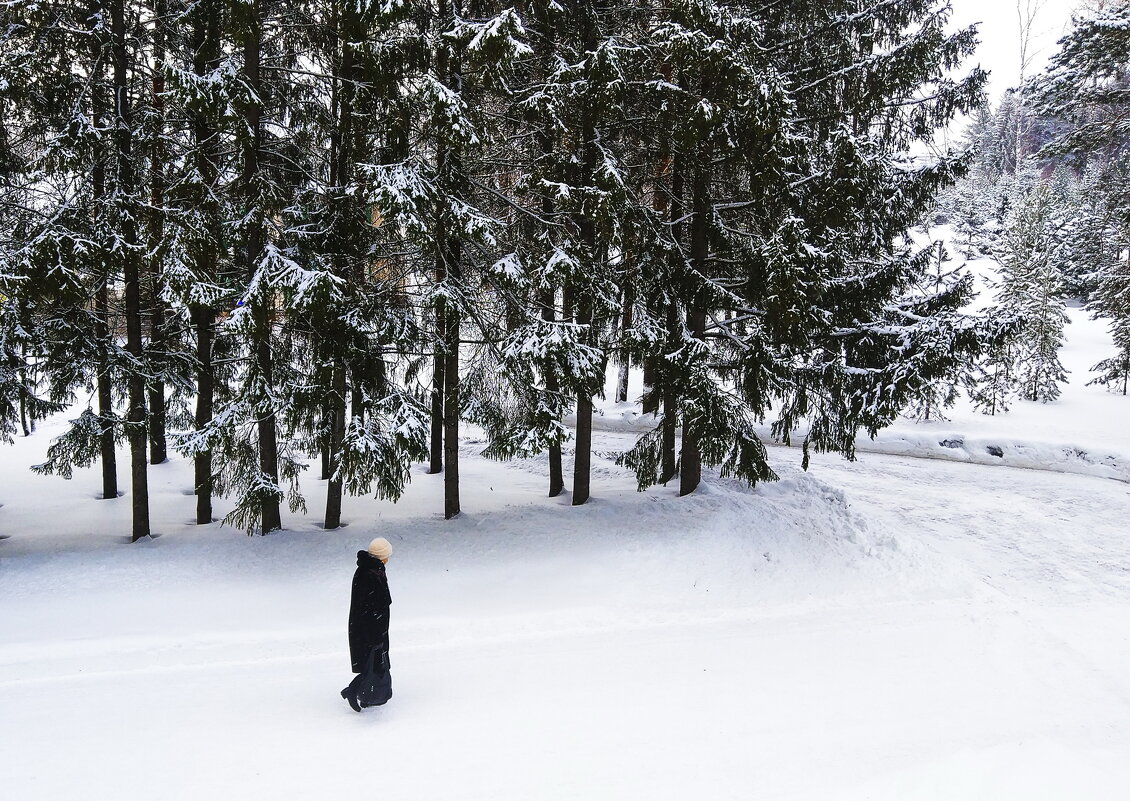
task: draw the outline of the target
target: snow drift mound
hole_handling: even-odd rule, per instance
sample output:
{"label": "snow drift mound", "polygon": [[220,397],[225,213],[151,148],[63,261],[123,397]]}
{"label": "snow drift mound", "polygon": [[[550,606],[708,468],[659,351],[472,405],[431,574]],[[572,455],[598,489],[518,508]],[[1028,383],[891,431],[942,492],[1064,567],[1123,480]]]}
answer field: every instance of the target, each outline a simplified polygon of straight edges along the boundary
{"label": "snow drift mound", "polygon": [[892,534],[880,529],[854,510],[842,491],[805,473],[751,490],[735,481],[715,480],[691,497],[672,501],[685,506],[678,516],[668,513],[654,523],[652,535],[638,544],[633,553],[641,567],[666,587],[666,593],[684,600],[737,605],[791,604],[806,598],[835,596],[873,585],[873,580],[900,574],[909,557]]}
{"label": "snow drift mound", "polygon": [[1130,458],[1113,450],[1084,447],[1076,444],[1039,441],[996,436],[969,436],[959,432],[913,431],[898,430],[882,432],[875,440],[861,439],[856,443],[858,451],[922,458],[928,458],[1094,476],[1130,483]]}

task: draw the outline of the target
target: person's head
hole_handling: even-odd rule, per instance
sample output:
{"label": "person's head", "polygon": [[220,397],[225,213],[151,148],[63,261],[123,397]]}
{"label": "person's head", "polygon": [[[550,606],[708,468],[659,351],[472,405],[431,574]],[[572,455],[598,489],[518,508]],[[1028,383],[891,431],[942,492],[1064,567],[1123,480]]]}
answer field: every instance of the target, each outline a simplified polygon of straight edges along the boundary
{"label": "person's head", "polygon": [[372,540],[368,547],[368,553],[378,559],[383,563],[387,563],[392,553],[392,547],[388,540],[382,537],[379,537]]}

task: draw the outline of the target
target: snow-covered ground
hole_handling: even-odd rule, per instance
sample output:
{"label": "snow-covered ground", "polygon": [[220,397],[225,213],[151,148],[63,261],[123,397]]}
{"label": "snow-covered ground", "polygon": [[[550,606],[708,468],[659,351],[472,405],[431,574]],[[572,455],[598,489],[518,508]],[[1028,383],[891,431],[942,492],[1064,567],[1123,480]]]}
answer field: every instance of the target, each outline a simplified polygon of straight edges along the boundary
{"label": "snow-covered ground", "polygon": [[[578,509],[542,497],[543,463],[487,464],[465,449],[466,516],[450,523],[440,519],[440,480],[420,475],[401,505],[349,500],[350,527],[330,534],[299,518],[284,533],[252,539],[230,529],[191,527],[188,465],[177,461],[155,469],[156,541],[126,545],[126,503],[97,501],[93,473],[34,492],[17,459],[6,462],[0,575],[0,782],[12,799],[230,798],[555,799],[1110,799],[1130,785],[1130,550],[1126,485],[1099,478],[866,454],[855,464],[822,456],[807,475],[797,471],[795,451],[773,451],[785,480],[750,491],[715,478],[702,493],[681,500],[665,488],[638,495],[631,476],[600,459],[594,502]],[[357,716],[336,695],[349,678],[344,629],[354,552],[377,533],[392,539],[394,700]],[[610,452],[627,446],[629,434],[601,433],[596,448]]]}
{"label": "snow-covered ground", "polygon": [[[711,799],[968,801],[1116,799],[1130,787],[1130,492],[1122,480],[1060,472],[1047,458],[1026,471],[997,456],[988,464],[863,452],[856,463],[821,455],[804,474],[796,450],[773,447],[770,456],[783,481],[751,490],[713,475],[696,495],[680,499],[671,487],[636,493],[634,478],[608,458],[629,446],[641,421],[610,405],[595,438],[594,500],[583,508],[545,497],[545,460],[487,463],[471,441],[463,449],[464,516],[443,521],[440,477],[418,474],[401,504],[347,498],[342,531],[317,528],[325,484],[307,479],[311,517],[286,517],[287,531],[253,539],[231,528],[192,526],[191,465],[179,458],[151,470],[155,540],[128,545],[128,498],[101,502],[96,470],[79,471],[71,482],[30,474],[60,420],[5,450],[0,477],[0,671],[0,799],[69,799],[513,799]],[[987,419],[958,408],[948,423],[900,424],[876,444],[962,436],[965,441],[1012,441],[1037,453],[1037,443],[1128,453],[1128,400],[1082,384],[1077,366],[1101,359],[1087,337],[1103,329],[1077,314],[1065,357],[1075,382],[1057,405],[1018,404],[1008,416]],[[344,628],[355,552],[377,534],[391,539],[393,700],[357,716],[337,695],[350,678]]]}

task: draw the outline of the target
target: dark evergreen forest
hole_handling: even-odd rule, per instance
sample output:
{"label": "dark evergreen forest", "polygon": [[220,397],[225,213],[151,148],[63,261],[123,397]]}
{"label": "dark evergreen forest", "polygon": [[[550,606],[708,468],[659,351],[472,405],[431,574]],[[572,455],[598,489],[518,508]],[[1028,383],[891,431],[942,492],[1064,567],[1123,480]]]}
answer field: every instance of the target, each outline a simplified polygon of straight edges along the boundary
{"label": "dark evergreen forest", "polygon": [[[330,481],[324,526],[338,527],[346,497],[373,493],[396,501],[415,470],[443,475],[446,517],[460,513],[459,425],[480,426],[490,458],[549,455],[545,490],[583,504],[590,497],[593,405],[609,370],[641,370],[655,427],[619,458],[636,473],[640,488],[671,482],[693,493],[707,467],[752,483],[775,478],[755,426],[765,422],[786,442],[803,423],[803,451],[853,453],[855,436],[877,432],[906,410],[945,403],[944,390],[1007,361],[1007,393],[1039,398],[1055,385],[1054,364],[1023,374],[1012,351],[1042,324],[1054,346],[1054,303],[1043,319],[1025,305],[1054,266],[1073,291],[1123,321],[1108,380],[1125,383],[1130,342],[1124,261],[1127,10],[1110,10],[1077,28],[1050,69],[996,112],[983,105],[984,72],[964,65],[976,45],[976,30],[951,30],[947,4],[936,0],[586,0],[570,1],[404,0],[9,0],[0,10],[0,430],[9,438],[68,408],[75,420],[35,469],[61,475],[100,462],[106,499],[125,491],[133,507],[133,538],[149,535],[147,469],[175,452],[195,461],[196,521],[212,523],[214,496],[237,499],[228,522],[263,534],[281,527],[281,508],[305,511],[300,479],[307,471]],[[936,248],[912,245],[908,230],[941,215],[961,228],[970,246],[1010,252],[1017,296],[991,315],[970,316],[970,277],[940,269]],[[1054,259],[1047,234],[1061,196],[1074,192],[1092,215],[1057,227]],[[968,143],[939,153],[935,136],[965,114],[975,118]],[[128,443],[128,478],[119,487],[118,443]],[[571,488],[561,446],[573,439]]]}

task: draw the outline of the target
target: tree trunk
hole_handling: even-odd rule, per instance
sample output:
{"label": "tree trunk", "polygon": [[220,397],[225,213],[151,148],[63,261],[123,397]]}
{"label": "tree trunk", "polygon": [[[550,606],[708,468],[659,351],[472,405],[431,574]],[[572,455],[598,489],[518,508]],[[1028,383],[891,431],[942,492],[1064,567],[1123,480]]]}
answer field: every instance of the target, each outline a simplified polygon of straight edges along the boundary
{"label": "tree trunk", "polygon": [[[334,15],[335,48],[340,44],[341,56],[333,82],[331,110],[334,123],[331,132],[330,179],[332,196],[331,201],[343,210],[350,174],[353,102],[354,56],[351,44],[354,39],[352,7],[347,4],[340,9],[340,16]],[[329,342],[333,355],[331,405],[332,410],[329,446],[329,478],[324,529],[335,529],[340,526],[344,483],[340,471],[348,419],[346,356],[343,351],[346,343],[335,337]],[[347,281],[347,286],[356,286],[360,277],[350,271],[342,252],[343,244],[338,244],[334,258],[334,273]]]}
{"label": "tree trunk", "polygon": [[[149,462],[155,465],[165,462],[168,458],[166,429],[167,407],[165,394],[166,388],[163,381],[156,379],[149,385]],[[151,346],[157,351],[165,345],[161,332],[165,324],[163,311],[159,300],[157,300],[152,311]]]}
{"label": "tree trunk", "polygon": [[[98,275],[94,301],[94,336],[98,343],[97,374],[98,414],[101,426],[100,445],[100,462],[102,471],[103,499],[118,498],[114,420],[110,363],[111,336],[110,331],[108,285],[110,278],[110,265],[104,260]],[[105,97],[102,89],[104,56],[102,39],[97,35],[92,37],[92,56],[94,65],[91,94],[91,116],[94,126],[100,130],[105,128]],[[92,198],[96,207],[104,206],[106,198],[106,155],[104,146],[99,140],[95,144],[94,162],[92,172]],[[95,0],[91,9],[91,20],[100,19],[104,12],[101,0]]]}
{"label": "tree trunk", "polygon": [[[154,0],[154,9],[152,85],[152,110],[157,123],[150,152],[151,225],[147,282],[151,300],[150,351],[160,359],[165,359],[166,341],[166,324],[164,304],[161,298],[161,253],[163,248],[164,232],[165,157],[163,145],[164,132],[164,77],[161,71],[165,53],[166,0]],[[161,464],[167,460],[165,384],[161,378],[161,366],[156,367],[154,380],[149,383],[149,459],[151,464]]]}
{"label": "tree trunk", "polygon": [[[688,306],[686,319],[689,335],[701,341],[705,336],[706,314],[701,288],[697,283],[705,279],[708,253],[708,167],[710,159],[708,153],[700,155],[695,168],[692,191],[691,258],[696,285],[688,287]],[[682,433],[680,479],[680,496],[690,494],[697,488],[701,480],[701,454],[699,444],[699,432],[693,420],[684,418]]]}
{"label": "tree trunk", "polygon": [[[564,489],[562,449],[560,444],[554,443],[549,446],[549,497],[558,497]],[[553,322],[556,316],[556,291],[552,288],[547,288],[542,298],[542,314],[544,321]],[[560,384],[558,375],[552,369],[547,369],[545,377],[546,391],[550,394],[556,394],[560,392]]]}
{"label": "tree trunk", "polygon": [[658,368],[657,357],[649,356],[643,362],[643,379],[642,410],[644,414],[657,414],[659,410],[660,394],[656,385]]}
{"label": "tree trunk", "polygon": [[[214,369],[212,363],[212,310],[208,308],[193,309],[193,320],[197,341],[196,355],[198,360],[197,375],[197,400],[194,424],[197,431],[203,431],[212,420],[214,401]],[[196,521],[199,526],[212,523],[212,501],[213,479],[212,454],[209,450],[196,453],[194,457],[194,481],[197,503]]]}
{"label": "tree trunk", "polygon": [[[459,462],[458,406],[459,402],[459,362],[458,351],[454,350],[446,360],[444,390],[444,453],[446,464],[444,476],[444,509],[445,519],[451,519],[460,513]],[[458,315],[450,314],[447,323],[447,344],[457,349],[459,341],[459,330]]]}
{"label": "tree trunk", "polygon": [[[660,392],[663,404],[663,414],[661,424],[661,460],[660,483],[665,484],[677,476],[678,466],[676,449],[678,418],[678,398],[668,370],[661,373],[664,378]],[[678,318],[676,306],[672,302],[667,308],[667,328],[669,336],[669,347],[678,332]]]}
{"label": "tree trunk", "polygon": [[[279,480],[278,467],[277,429],[275,411],[269,404],[269,399],[264,399],[264,405],[260,407],[258,424],[259,442],[259,467],[262,474],[272,481],[277,488]],[[270,341],[270,321],[267,309],[261,308],[257,310],[256,318],[259,340],[256,346],[256,360],[263,376],[265,385],[272,386],[272,371]],[[282,528],[280,504],[277,496],[263,497],[261,505],[261,525],[263,535]]]}
{"label": "tree trunk", "polygon": [[[576,411],[576,431],[573,480],[572,505],[581,505],[587,502],[590,496],[591,470],[591,440],[593,407],[591,390],[587,388],[578,393]],[[596,164],[596,136],[595,113],[590,99],[586,98],[582,100],[581,117],[581,186],[591,186],[595,178]],[[596,253],[596,234],[595,221],[582,213],[577,219],[581,243],[593,270],[600,256]],[[595,23],[591,4],[581,3],[583,39],[586,53],[595,51]],[[577,300],[577,323],[588,328],[582,335],[582,341],[592,345],[592,303],[586,296],[579,296]]]}
{"label": "tree trunk", "polygon": [[[445,519],[452,519],[460,513],[459,456],[460,353],[461,329],[461,312],[458,304],[444,304],[437,311],[437,319],[442,314],[443,405],[444,509]],[[437,280],[442,266],[444,278],[457,288],[462,288],[462,244],[456,231],[447,237],[442,227],[448,220],[444,213],[437,220],[438,247]],[[446,194],[459,199],[467,189],[460,152],[448,141],[440,141],[437,162],[438,173]],[[443,46],[438,49],[437,68],[448,89],[457,96],[463,92],[462,54]],[[442,25],[453,26],[461,20],[463,10],[461,0],[441,0],[438,11]]]}
{"label": "tree trunk", "polygon": [[324,529],[335,529],[340,527],[343,489],[342,479],[337,476],[345,434],[347,409],[346,402],[346,372],[344,363],[339,363],[334,366],[333,374],[332,415],[332,428],[330,440],[331,461],[330,466],[330,476],[327,492],[327,501],[324,525]]}
{"label": "tree trunk", "polygon": [[[437,474],[443,471],[444,462],[445,386],[447,371],[445,343],[447,335],[446,302],[441,296],[435,303],[435,338],[433,344],[433,369],[432,382],[429,474]],[[443,216],[437,207],[436,220],[436,246],[435,281],[438,286],[448,279],[445,261],[447,235]],[[448,168],[446,148],[441,147],[437,154],[437,175],[446,176]],[[440,70],[446,69],[446,56],[441,52]]]}
{"label": "tree trunk", "polygon": [[[460,316],[453,306],[446,310],[444,340],[445,361],[443,413],[445,471],[444,476],[444,519],[450,519],[460,514],[459,460],[459,424],[460,383],[459,374]],[[449,269],[454,280],[459,281],[459,267],[460,251],[458,243],[452,242],[449,249],[450,258]]]}
{"label": "tree trunk", "polygon": [[[151,351],[162,359],[167,346],[165,328],[166,324],[164,304],[161,298],[161,255],[164,237],[165,156],[163,147],[164,127],[164,77],[161,70],[165,52],[164,36],[166,11],[166,0],[155,0],[154,9],[156,18],[154,26],[152,94],[153,112],[157,122],[151,152],[151,222],[149,273],[149,289],[152,301],[150,335]],[[165,384],[158,375],[151,383],[149,389],[149,440],[151,464],[161,464],[167,460]]]}
{"label": "tree trunk", "polygon": [[95,336],[99,343],[99,369],[97,381],[99,416],[102,427],[100,439],[100,461],[102,469],[103,499],[113,499],[118,497],[118,487],[116,465],[115,433],[113,426],[113,402],[108,350],[110,346],[107,275],[103,273],[95,298]]}
{"label": "tree trunk", "polygon": [[[621,340],[623,341],[633,326],[633,315],[635,299],[635,287],[631,280],[631,272],[629,268],[627,281],[624,288],[623,297],[623,307],[621,329]],[[625,346],[622,351],[617,384],[616,401],[621,403],[628,402],[629,375],[631,360]],[[632,261],[630,257],[625,257],[625,263],[630,269]]]}
{"label": "tree trunk", "polygon": [[[548,456],[549,464],[549,497],[558,497],[564,489],[562,447],[558,442],[549,446]],[[543,19],[541,40],[543,48],[542,58],[543,62],[542,68],[547,75],[552,68],[553,22]],[[546,322],[552,323],[556,321],[556,288],[551,286],[544,290],[541,297],[542,319]],[[554,134],[547,126],[538,131],[542,159],[548,160],[553,158],[555,150]],[[560,391],[560,378],[554,370],[547,367],[544,377],[547,395],[557,395]],[[554,202],[548,191],[542,194],[541,209],[543,219],[550,220],[554,212]]]}
{"label": "tree trunk", "polygon": [[[217,268],[217,238],[218,214],[209,196],[217,181],[216,131],[208,112],[203,107],[192,110],[193,146],[193,159],[204,190],[199,200],[204,214],[211,214],[209,235],[201,243],[195,255],[195,270],[204,281],[215,280]],[[196,340],[197,371],[196,375],[197,395],[194,425],[197,432],[207,429],[213,418],[215,383],[213,352],[215,313],[212,307],[198,303],[191,311]],[[219,57],[218,16],[215,0],[201,0],[194,12],[193,30],[194,72],[198,78],[204,78],[215,65]],[[197,503],[196,519],[198,526],[212,523],[213,467],[211,450],[196,453],[194,457],[194,483]]]}
{"label": "tree trunk", "polygon": [[[328,436],[320,446],[319,450],[320,470],[320,480],[329,481],[332,475],[332,466],[331,447]],[[332,432],[333,426],[333,418],[332,411],[327,407],[323,412],[322,427]]]}
{"label": "tree trunk", "polygon": [[[676,451],[679,400],[676,389],[676,384],[669,365],[663,365],[658,373],[662,386],[663,415],[661,430],[661,469],[660,482],[665,484],[675,477],[679,469]],[[681,246],[685,225],[679,221],[684,215],[684,180],[685,158],[677,153],[672,159],[671,201],[669,208],[669,217],[672,223],[672,236]],[[667,346],[668,351],[681,347],[682,334],[677,307],[674,301],[669,299],[666,310]],[[683,273],[682,256],[680,252],[672,254],[672,274],[677,276]]]}
{"label": "tree trunk", "polygon": [[[130,213],[120,220],[125,247],[122,254],[126,323],[126,348],[135,362],[130,368],[127,381],[128,399],[127,434],[131,455],[132,540],[136,541],[150,535],[147,471],[145,381],[141,366],[143,359],[140,278],[140,260],[137,250],[138,234],[136,221]],[[128,97],[128,79],[124,0],[111,0],[111,19],[113,47],[114,137],[117,165],[117,192],[123,197],[129,198],[135,191],[132,163],[132,120]]]}
{"label": "tree trunk", "polygon": [[[593,406],[591,393],[581,392],[577,398],[573,487],[571,503],[576,506],[586,503],[590,496],[592,424]],[[591,305],[583,300],[578,302],[577,322],[581,325],[591,325]]]}
{"label": "tree trunk", "polygon": [[[444,429],[444,408],[446,365],[444,342],[446,335],[445,304],[442,298],[436,301],[435,314],[436,336],[434,343],[431,406],[430,454],[429,474],[442,473],[444,461],[443,437]],[[444,281],[445,271],[440,258],[436,267],[436,282]]]}
{"label": "tree trunk", "polygon": [[[249,213],[250,221],[246,235],[245,266],[249,282],[254,279],[265,245],[264,219],[259,192],[256,188],[260,175],[260,154],[263,136],[260,104],[263,93],[260,72],[262,21],[261,0],[252,0],[251,15],[243,39],[244,78],[255,98],[246,104],[244,120],[248,133],[243,155],[243,183],[250,206]],[[271,341],[271,311],[268,300],[260,297],[252,300],[252,316],[254,323],[252,354],[254,370],[261,378],[264,395],[255,399],[258,432],[259,468],[261,475],[275,487],[279,487],[276,414],[268,394],[273,383]],[[261,532],[265,534],[281,528],[281,514],[278,495],[261,497],[260,508]]]}
{"label": "tree trunk", "polygon": [[[673,158],[669,133],[665,131],[656,167],[653,194],[653,207],[660,217],[669,217],[669,199],[664,190],[664,184],[667,177],[672,172]],[[643,376],[642,413],[658,415],[663,395],[659,384],[661,372],[660,356],[652,355],[644,359]],[[672,81],[673,71],[670,63],[663,63],[660,67],[660,71],[666,81]]]}

